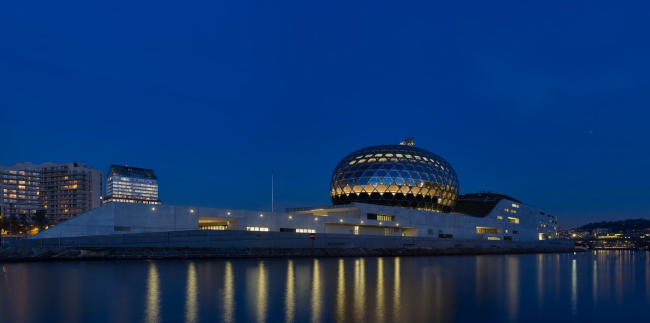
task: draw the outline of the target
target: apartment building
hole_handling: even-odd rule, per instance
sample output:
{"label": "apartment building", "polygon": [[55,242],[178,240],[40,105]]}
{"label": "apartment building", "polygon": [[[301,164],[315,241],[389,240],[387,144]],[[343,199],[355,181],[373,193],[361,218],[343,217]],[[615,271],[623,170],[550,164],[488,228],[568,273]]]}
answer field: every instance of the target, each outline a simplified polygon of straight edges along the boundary
{"label": "apartment building", "polygon": [[100,206],[103,194],[103,171],[87,166],[83,163],[58,163],[46,162],[40,165],[28,163],[17,163],[13,166],[0,166],[0,210],[3,217],[28,215],[32,216],[39,210],[44,210],[47,217],[55,222],[60,222]]}

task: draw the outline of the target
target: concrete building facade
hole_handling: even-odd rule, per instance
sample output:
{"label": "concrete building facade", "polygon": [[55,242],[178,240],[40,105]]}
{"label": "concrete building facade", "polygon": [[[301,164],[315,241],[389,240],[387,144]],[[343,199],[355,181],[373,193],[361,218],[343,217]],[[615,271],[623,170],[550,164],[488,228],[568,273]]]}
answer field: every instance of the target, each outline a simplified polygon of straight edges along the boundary
{"label": "concrete building facade", "polygon": [[[359,203],[344,205],[295,209],[289,209],[285,212],[262,212],[239,210],[167,205],[151,205],[115,202],[107,204],[36,235],[32,238],[78,237],[86,236],[195,230],[235,230],[265,232],[316,233],[407,237],[426,237],[444,239],[499,240],[508,241],[535,241],[556,238],[556,230],[547,226],[551,219],[539,209],[503,198],[497,202],[486,216],[482,217],[419,210],[379,205]],[[517,213],[511,212],[511,208],[517,208]]]}
{"label": "concrete building facade", "polygon": [[83,163],[59,163],[45,162],[44,164],[38,165],[30,163],[17,163],[13,166],[0,166],[0,208],[3,217],[15,216],[19,217],[23,215],[32,216],[41,209],[49,219],[55,222],[63,221],[100,206],[103,193],[103,172],[88,166]]}

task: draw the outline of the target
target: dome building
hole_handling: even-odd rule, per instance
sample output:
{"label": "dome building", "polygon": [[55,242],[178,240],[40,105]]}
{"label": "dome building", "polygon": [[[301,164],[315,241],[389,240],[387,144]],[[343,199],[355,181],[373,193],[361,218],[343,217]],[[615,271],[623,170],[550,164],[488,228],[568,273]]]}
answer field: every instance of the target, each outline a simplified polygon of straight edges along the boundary
{"label": "dome building", "polygon": [[357,150],[347,155],[337,164],[331,179],[330,192],[333,205],[349,204],[357,202],[448,213],[455,207],[459,191],[459,185],[457,176],[452,166],[440,156],[423,149],[414,147],[413,138],[409,138],[398,145],[385,145],[373,146]]}

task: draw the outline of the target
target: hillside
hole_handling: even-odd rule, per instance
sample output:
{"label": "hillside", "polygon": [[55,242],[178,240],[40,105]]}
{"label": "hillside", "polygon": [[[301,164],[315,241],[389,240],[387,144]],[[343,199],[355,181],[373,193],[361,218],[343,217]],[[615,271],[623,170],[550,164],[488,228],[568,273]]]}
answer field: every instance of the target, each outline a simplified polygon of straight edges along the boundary
{"label": "hillside", "polygon": [[650,220],[644,219],[626,219],[628,220],[616,221],[609,221],[595,222],[584,225],[580,227],[576,228],[576,230],[588,230],[590,231],[598,228],[611,230],[613,232],[617,232],[621,231],[624,232],[632,230],[637,231],[642,231],[645,229],[650,228]]}

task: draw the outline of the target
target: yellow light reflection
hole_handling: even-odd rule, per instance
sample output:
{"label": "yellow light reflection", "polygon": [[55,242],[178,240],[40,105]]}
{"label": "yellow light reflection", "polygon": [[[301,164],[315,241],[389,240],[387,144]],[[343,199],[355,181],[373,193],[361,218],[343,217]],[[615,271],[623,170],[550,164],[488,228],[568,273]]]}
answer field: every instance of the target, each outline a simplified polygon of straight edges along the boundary
{"label": "yellow light reflection", "polygon": [[196,267],[194,262],[188,262],[188,271],[186,291],[185,318],[185,322],[197,322],[198,316],[198,293],[197,282]]}
{"label": "yellow light reflection", "polygon": [[595,259],[593,263],[592,283],[592,293],[594,305],[597,305],[598,295],[598,289],[597,270],[597,262]]}
{"label": "yellow light reflection", "polygon": [[157,268],[154,262],[150,262],[148,279],[147,286],[147,290],[146,315],[145,322],[160,322],[160,286],[159,277],[158,273]]}
{"label": "yellow light reflection", "polygon": [[322,305],[321,294],[320,269],[319,263],[318,259],[314,259],[313,264],[312,289],[311,302],[312,315],[311,322],[320,322],[321,318]]}
{"label": "yellow light reflection", "polygon": [[646,255],[646,271],[645,275],[646,289],[646,300],[650,305],[650,255],[649,257],[647,252]]}
{"label": "yellow light reflection", "polygon": [[285,322],[293,322],[295,313],[295,281],[294,274],[293,261],[289,259],[288,263],[286,288],[285,293]]}
{"label": "yellow light reflection", "polygon": [[257,322],[266,322],[267,310],[268,305],[267,294],[267,274],[265,266],[263,261],[260,261],[260,267],[258,273],[257,303]]}
{"label": "yellow light reflection", "polygon": [[539,254],[537,256],[537,288],[538,296],[537,294],[539,308],[543,308],[543,303],[544,281],[544,273],[543,262],[545,255]]}
{"label": "yellow light reflection", "polygon": [[234,322],[234,316],[236,304],[235,300],[234,283],[234,275],[232,267],[232,264],[229,260],[225,265],[224,286],[223,305],[222,318],[224,322]]}
{"label": "yellow light reflection", "polygon": [[360,258],[355,261],[355,266],[354,299],[354,314],[356,322],[361,322],[365,321],[365,312],[366,314],[365,305],[365,258]]}
{"label": "yellow light reflection", "polygon": [[384,277],[383,258],[379,257],[377,265],[377,301],[376,303],[377,307],[377,322],[385,322],[385,300],[384,281]]}
{"label": "yellow light reflection", "polygon": [[518,321],[519,297],[519,260],[518,256],[509,256],[506,261],[507,261],[507,273],[508,304],[510,319],[512,321]]}
{"label": "yellow light reflection", "polygon": [[339,259],[338,275],[337,298],[336,313],[337,311],[337,322],[341,322],[345,321],[345,286],[344,263],[344,259]]}
{"label": "yellow light reflection", "polygon": [[393,300],[393,321],[398,322],[400,318],[400,300],[401,294],[400,285],[401,287],[400,278],[400,258],[396,257],[394,260],[394,277]]}

